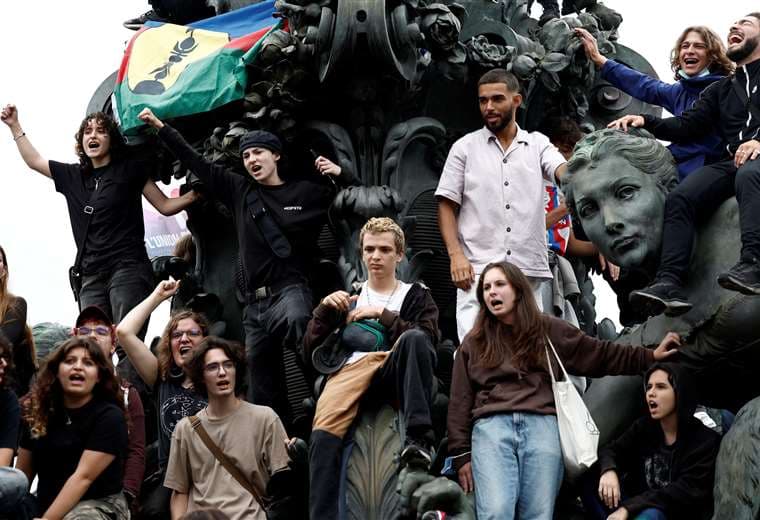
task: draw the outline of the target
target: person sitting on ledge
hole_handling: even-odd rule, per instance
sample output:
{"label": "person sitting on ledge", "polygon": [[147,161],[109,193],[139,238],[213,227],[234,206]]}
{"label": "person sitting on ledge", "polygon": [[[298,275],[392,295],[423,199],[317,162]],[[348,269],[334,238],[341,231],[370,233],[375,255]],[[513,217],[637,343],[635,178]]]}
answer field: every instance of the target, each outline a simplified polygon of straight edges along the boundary
{"label": "person sitting on ledge", "polygon": [[[163,122],[147,107],[139,116],[142,121],[158,130],[158,135],[185,166],[199,177],[208,192],[230,208],[234,219],[246,283],[244,322],[246,351],[251,375],[248,401],[272,407],[288,425],[288,407],[282,374],[282,347],[295,349],[299,347],[311,313],[312,297],[307,281],[309,263],[314,256],[317,238],[337,189],[334,183],[302,180],[291,182],[281,179],[278,168],[282,144],[278,137],[269,132],[258,130],[249,132],[240,139],[240,155],[248,176],[243,176],[207,161],[183,139],[179,132]],[[351,182],[352,175],[324,157],[318,157],[314,164],[321,175],[332,177],[342,184]]]}
{"label": "person sitting on ledge", "polygon": [[602,503],[589,491],[584,496],[584,505],[594,518],[613,520],[649,520],[710,519],[713,507],[712,492],[716,459],[720,443],[720,436],[693,416],[697,405],[695,384],[686,369],[670,363],[655,363],[646,373],[644,392],[649,414],[638,420],[618,439],[599,450],[599,466],[601,477],[598,482],[598,495]]}
{"label": "person sitting on ledge", "polygon": [[646,308],[650,315],[665,313],[674,317],[692,310],[683,288],[693,249],[696,225],[707,220],[725,200],[735,195],[739,204],[742,249],[739,261],[729,270],[719,275],[717,281],[724,288],[750,295],[760,294],[760,163],[757,159],[760,154],[760,108],[760,11],[746,15],[731,25],[729,32],[727,56],[737,63],[736,75],[720,80],[704,90],[700,98],[691,109],[676,117],[662,119],[649,115],[628,115],[612,122],[609,126],[627,131],[628,127],[644,127],[660,140],[681,141],[702,137],[716,127],[727,144],[726,151],[731,158],[704,167],[692,173],[667,196],[660,264],[654,282],[647,287],[630,293],[631,303]]}
{"label": "person sitting on ledge", "polygon": [[[608,59],[599,52],[595,38],[586,29],[576,28],[575,32],[581,40],[587,56],[600,70],[602,78],[624,92],[647,103],[662,107],[677,117],[693,106],[705,88],[733,72],[735,67],[725,54],[725,48],[717,35],[709,28],[702,26],[686,27],[678,38],[671,53],[671,67],[677,81],[671,84],[656,79],[612,59]],[[718,161],[723,155],[723,143],[719,134],[714,130],[698,140],[672,143],[668,148],[677,162],[680,180],[702,166]]]}
{"label": "person sitting on ledge", "polygon": [[[381,403],[398,400],[403,414],[406,431],[406,445],[401,455],[402,465],[427,471],[432,461],[431,447],[433,442],[431,411],[434,370],[436,359],[434,347],[438,339],[438,309],[428,289],[419,283],[410,284],[396,279],[396,269],[405,252],[405,238],[402,230],[393,220],[384,217],[370,219],[362,228],[359,239],[363,261],[368,273],[368,280],[361,284],[358,294],[351,295],[345,291],[337,291],[326,296],[315,310],[303,340],[306,353],[314,352],[313,358],[331,349],[326,340],[337,327],[345,326],[340,339],[341,350],[330,352],[326,363],[335,369],[330,375],[317,403],[309,451],[310,467],[310,519],[338,518],[339,492],[343,439],[358,412],[360,400],[366,397]],[[371,327],[384,335],[381,346],[363,344],[359,336],[348,331],[359,331],[364,327]],[[348,337],[358,340],[352,344]]]}

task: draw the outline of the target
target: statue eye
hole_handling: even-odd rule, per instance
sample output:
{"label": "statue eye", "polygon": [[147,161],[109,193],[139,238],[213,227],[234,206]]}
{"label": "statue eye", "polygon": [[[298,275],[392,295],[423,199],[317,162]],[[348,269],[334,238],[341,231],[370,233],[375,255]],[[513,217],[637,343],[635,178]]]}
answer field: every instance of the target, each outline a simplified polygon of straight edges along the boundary
{"label": "statue eye", "polygon": [[616,193],[616,197],[624,200],[632,198],[637,192],[637,188],[633,186],[623,186],[618,189]]}
{"label": "statue eye", "polygon": [[578,213],[581,218],[591,218],[596,212],[598,208],[596,204],[592,202],[586,202],[581,205],[577,209]]}

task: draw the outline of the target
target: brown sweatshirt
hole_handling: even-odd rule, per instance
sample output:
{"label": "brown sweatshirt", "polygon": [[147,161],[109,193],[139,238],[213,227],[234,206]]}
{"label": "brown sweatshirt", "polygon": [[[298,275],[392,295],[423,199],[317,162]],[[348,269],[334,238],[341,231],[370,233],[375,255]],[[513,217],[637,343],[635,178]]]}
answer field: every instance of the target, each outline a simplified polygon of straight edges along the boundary
{"label": "brown sweatshirt", "polygon": [[[514,366],[508,357],[495,367],[484,367],[479,358],[477,345],[473,345],[472,336],[468,335],[464,340],[457,354],[453,369],[448,416],[449,453],[454,457],[454,466],[457,470],[470,460],[471,433],[474,421],[482,417],[498,413],[527,412],[547,415],[556,413],[550,375],[546,369],[541,368],[525,371]],[[654,362],[653,351],[646,348],[620,345],[590,337],[563,320],[545,315],[547,333],[569,374],[593,377],[599,377],[607,375],[636,374],[643,372]],[[554,362],[553,367],[556,377],[561,378],[558,366]],[[543,349],[543,342],[537,339],[538,347]]]}

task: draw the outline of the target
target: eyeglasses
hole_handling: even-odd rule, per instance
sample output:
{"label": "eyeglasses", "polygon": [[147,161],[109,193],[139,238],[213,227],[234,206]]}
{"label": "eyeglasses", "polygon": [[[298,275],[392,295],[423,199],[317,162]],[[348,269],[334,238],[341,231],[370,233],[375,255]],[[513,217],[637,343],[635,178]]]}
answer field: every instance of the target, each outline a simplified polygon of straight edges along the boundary
{"label": "eyeglasses", "polygon": [[199,329],[190,329],[185,331],[175,330],[170,334],[170,338],[174,340],[182,338],[183,335],[187,334],[188,337],[193,338],[199,337],[202,335],[202,331]]}
{"label": "eyeglasses", "polygon": [[220,369],[223,368],[225,372],[228,372],[235,368],[234,362],[230,360],[225,361],[220,363],[218,362],[210,363],[204,367],[204,371],[208,374],[218,374]]}
{"label": "eyeglasses", "polygon": [[81,336],[90,336],[94,331],[96,335],[101,336],[110,336],[111,332],[111,328],[101,325],[94,327],[95,328],[84,326],[78,327],[74,329],[75,334]]}

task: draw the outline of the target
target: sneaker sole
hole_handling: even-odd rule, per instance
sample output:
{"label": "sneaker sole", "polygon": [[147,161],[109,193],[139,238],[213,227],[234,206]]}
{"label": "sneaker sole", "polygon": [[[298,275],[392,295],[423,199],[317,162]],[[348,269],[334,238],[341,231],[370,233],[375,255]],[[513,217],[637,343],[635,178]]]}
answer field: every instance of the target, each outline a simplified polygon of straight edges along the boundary
{"label": "sneaker sole", "polygon": [[720,275],[717,280],[718,284],[725,289],[734,291],[746,295],[760,295],[760,287],[752,287],[747,285],[730,275]]}
{"label": "sneaker sole", "polygon": [[687,302],[665,300],[657,296],[643,292],[636,291],[631,293],[630,302],[635,305],[639,305],[643,307],[649,316],[656,316],[662,314],[671,317],[679,316],[686,313],[692,309],[693,305]]}

